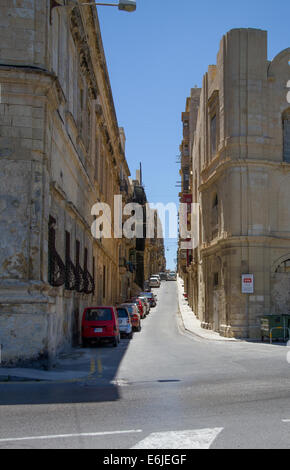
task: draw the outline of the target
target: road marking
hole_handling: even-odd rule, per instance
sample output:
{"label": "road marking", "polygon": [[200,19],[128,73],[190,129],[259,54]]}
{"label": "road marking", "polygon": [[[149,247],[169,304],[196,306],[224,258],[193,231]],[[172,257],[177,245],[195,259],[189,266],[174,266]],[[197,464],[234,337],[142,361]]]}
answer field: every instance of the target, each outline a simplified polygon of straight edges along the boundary
{"label": "road marking", "polygon": [[153,433],[135,445],[132,449],[209,449],[212,444],[223,428],[212,428],[208,429],[186,430],[185,431],[167,432]]}
{"label": "road marking", "polygon": [[99,357],[97,361],[98,367],[98,371],[99,375],[102,375],[103,368],[102,367],[102,362],[100,358]]}
{"label": "road marking", "polygon": [[129,385],[128,381],[125,379],[119,378],[121,379],[115,379],[110,382],[113,385],[120,387],[125,387]]}
{"label": "road marking", "polygon": [[139,433],[143,432],[143,431],[139,429],[137,430],[131,430],[115,431],[101,432],[89,433],[67,434],[49,435],[39,436],[35,436],[16,438],[8,438],[0,439],[0,443],[3,442],[20,441],[31,440],[35,440],[58,439],[64,438],[85,437],[92,437],[110,435],[120,434]]}
{"label": "road marking", "polygon": [[282,419],[282,422],[287,423],[289,423],[290,421],[290,419]]}
{"label": "road marking", "polygon": [[95,370],[95,362],[94,358],[91,358],[90,367],[90,373],[93,374],[94,374]]}

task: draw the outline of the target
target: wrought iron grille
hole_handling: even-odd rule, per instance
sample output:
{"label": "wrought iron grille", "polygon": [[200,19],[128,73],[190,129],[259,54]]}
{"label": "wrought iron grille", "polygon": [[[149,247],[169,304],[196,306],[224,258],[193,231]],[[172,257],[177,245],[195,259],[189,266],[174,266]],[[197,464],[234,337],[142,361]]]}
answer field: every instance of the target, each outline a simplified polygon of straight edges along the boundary
{"label": "wrought iron grille", "polygon": [[95,287],[94,279],[87,269],[84,272],[84,293],[89,294],[90,294],[94,293]]}
{"label": "wrought iron grille", "polygon": [[76,279],[75,290],[80,293],[84,293],[85,291],[85,285],[84,272],[80,265],[78,264],[76,267]]}
{"label": "wrought iron grille", "polygon": [[72,291],[76,289],[77,281],[77,272],[76,268],[71,260],[72,259],[67,259],[65,268],[66,272],[65,288],[68,290]]}
{"label": "wrought iron grille", "polygon": [[48,274],[49,282],[53,287],[58,287],[62,286],[65,282],[66,274],[65,270],[65,266],[60,256],[57,252],[55,246],[55,231],[54,224],[57,222],[50,216],[49,222],[48,245]]}

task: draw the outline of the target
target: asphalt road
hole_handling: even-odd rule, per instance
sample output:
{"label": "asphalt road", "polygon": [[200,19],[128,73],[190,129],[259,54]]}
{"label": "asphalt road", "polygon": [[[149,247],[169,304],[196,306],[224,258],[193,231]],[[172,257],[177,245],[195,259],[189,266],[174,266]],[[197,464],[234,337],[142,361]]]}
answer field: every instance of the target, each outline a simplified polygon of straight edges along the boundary
{"label": "asphalt road", "polygon": [[161,289],[156,289],[158,304],[142,323],[142,332],[134,334],[133,340],[123,340],[117,349],[106,346],[88,348],[87,353],[91,359],[92,375],[88,379],[75,383],[14,383],[0,384],[0,449],[47,449],[66,448],[73,449],[190,448],[234,449],[245,448],[290,448],[290,366],[286,359],[288,349],[282,346],[244,342],[217,342],[204,340],[184,332],[178,313],[176,282],[163,282]]}

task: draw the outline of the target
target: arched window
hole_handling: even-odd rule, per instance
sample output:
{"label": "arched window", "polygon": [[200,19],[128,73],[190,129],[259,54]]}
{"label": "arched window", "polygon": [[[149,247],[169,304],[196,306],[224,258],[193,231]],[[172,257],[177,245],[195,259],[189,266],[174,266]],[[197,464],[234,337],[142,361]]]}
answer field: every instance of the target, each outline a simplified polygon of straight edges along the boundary
{"label": "arched window", "polygon": [[283,261],[278,267],[277,267],[275,272],[278,273],[283,273],[290,272],[290,259]]}
{"label": "arched window", "polygon": [[283,134],[283,161],[287,163],[290,163],[290,108],[284,112],[282,116]]}

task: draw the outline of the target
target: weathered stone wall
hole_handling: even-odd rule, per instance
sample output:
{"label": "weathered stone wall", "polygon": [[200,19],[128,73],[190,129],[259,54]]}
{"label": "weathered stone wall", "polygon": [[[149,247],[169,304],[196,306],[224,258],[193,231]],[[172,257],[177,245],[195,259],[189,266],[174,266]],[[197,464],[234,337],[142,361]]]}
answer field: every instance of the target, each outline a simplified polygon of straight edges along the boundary
{"label": "weathered stone wall", "polygon": [[[113,205],[113,196],[120,193],[120,172],[127,180],[130,173],[121,144],[97,16],[94,9],[85,7],[81,15],[77,8],[70,12],[66,9],[51,8],[51,0],[1,0],[0,5],[0,91],[0,342],[3,346],[2,361],[8,364],[43,359],[53,360],[59,350],[81,342],[81,320],[84,307],[97,303],[114,304],[120,299],[119,249],[122,239],[93,240],[91,229],[92,220],[91,207],[99,200]],[[48,228],[50,215],[55,219],[55,247],[64,264],[66,256],[65,232],[70,232],[70,259],[76,263],[76,239],[80,244],[80,265],[84,268],[85,249],[87,251],[87,268],[91,275],[95,274],[95,295],[66,289],[64,285],[53,287],[49,283],[49,263]]]}
{"label": "weathered stone wall", "polygon": [[[193,174],[197,176],[193,186],[193,193],[198,190],[198,201],[201,205],[201,237],[199,251],[199,268],[202,272],[199,283],[198,314],[204,326],[211,328],[218,323],[220,332],[226,335],[259,337],[259,320],[262,315],[285,309],[287,294],[286,282],[272,278],[272,267],[278,259],[290,252],[290,168],[288,163],[283,162],[283,136],[282,115],[289,107],[286,85],[290,77],[290,48],[283,51],[270,63],[267,58],[267,35],[265,31],[250,29],[235,29],[226,34],[221,41],[216,66],[210,66],[208,72],[204,77],[193,148]],[[241,294],[241,274],[254,273],[255,290],[253,295]],[[216,270],[219,278],[219,297],[215,292],[212,283],[213,270],[211,257],[221,260],[220,269]],[[214,116],[216,121],[216,149],[212,151],[213,132],[212,121]],[[213,319],[213,312],[218,310],[219,321]],[[213,226],[218,219],[218,227]]]}
{"label": "weathered stone wall", "polygon": [[46,42],[47,36],[47,24],[49,16],[49,10],[50,0],[1,0],[0,9],[0,60],[1,64],[5,64],[31,66],[46,68],[47,62],[47,46]]}

